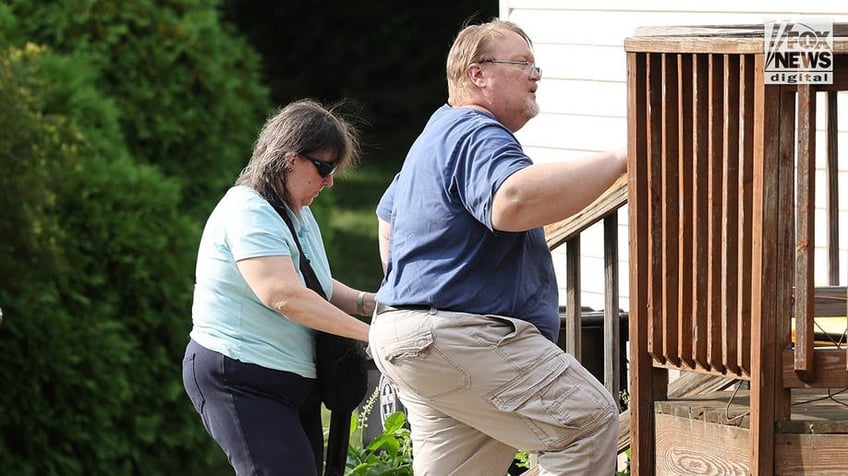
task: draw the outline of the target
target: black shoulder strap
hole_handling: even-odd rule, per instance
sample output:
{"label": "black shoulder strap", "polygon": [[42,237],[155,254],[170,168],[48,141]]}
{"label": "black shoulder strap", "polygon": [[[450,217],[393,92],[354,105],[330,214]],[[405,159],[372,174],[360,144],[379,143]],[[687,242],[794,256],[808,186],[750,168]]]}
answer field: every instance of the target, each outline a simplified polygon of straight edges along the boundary
{"label": "black shoulder strap", "polygon": [[[349,426],[351,420],[352,410],[341,410],[337,408],[331,408],[335,405],[327,402],[327,396],[322,394],[322,399],[331,411],[331,418],[329,432],[327,440],[327,453],[323,476],[342,476],[345,470],[350,436]],[[339,357],[333,348],[341,352],[352,345],[352,340],[320,331],[316,331],[317,340],[316,347],[318,355],[319,377],[319,385],[323,393],[327,384],[326,379],[332,380],[332,387],[338,391],[338,386],[343,385],[332,372],[328,373],[322,369],[322,362],[326,359],[322,354],[338,359]],[[304,253],[290,218],[283,207],[272,202],[271,204],[287,225],[291,232],[300,254],[299,266],[308,287],[326,299],[326,295]],[[348,390],[356,395],[356,402],[361,401],[365,392],[367,383],[367,376],[364,370],[364,366],[360,365],[361,369],[359,379],[361,389],[355,389],[352,385]],[[354,355],[341,354],[349,359]],[[354,378],[355,373],[351,372],[348,378]],[[346,347],[340,344],[350,344]]]}
{"label": "black shoulder strap", "polygon": [[272,203],[274,208],[284,221],[288,227],[296,244],[299,254],[299,267],[307,286],[325,299],[327,299],[326,295],[316,275],[304,253],[291,220],[287,213],[283,208]]}

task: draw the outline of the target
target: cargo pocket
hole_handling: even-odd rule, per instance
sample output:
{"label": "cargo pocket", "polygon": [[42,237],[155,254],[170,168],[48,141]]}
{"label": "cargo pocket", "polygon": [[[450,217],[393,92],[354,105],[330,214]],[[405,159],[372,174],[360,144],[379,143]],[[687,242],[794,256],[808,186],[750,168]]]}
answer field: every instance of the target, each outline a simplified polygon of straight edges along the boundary
{"label": "cargo pocket", "polygon": [[489,398],[491,403],[500,410],[517,414],[539,439],[541,444],[548,450],[560,449],[586,433],[595,429],[609,413],[609,402],[612,400],[605,395],[605,389],[586,377],[591,375],[570,356],[561,352],[551,352],[539,364],[522,372],[516,377],[490,394]]}
{"label": "cargo pocket", "polygon": [[438,348],[434,343],[432,331],[428,329],[418,329],[417,333],[406,338],[384,345],[379,353],[382,355],[383,364],[381,369],[385,375],[399,386],[404,387],[425,398],[434,398],[456,392],[468,387],[470,382],[470,377],[466,371],[457,365],[442,352]]}
{"label": "cargo pocket", "polygon": [[484,319],[476,321],[469,327],[469,333],[475,340],[484,345],[495,347],[501,346],[515,336],[517,332],[517,326],[523,323],[514,319],[498,315],[484,315]]}

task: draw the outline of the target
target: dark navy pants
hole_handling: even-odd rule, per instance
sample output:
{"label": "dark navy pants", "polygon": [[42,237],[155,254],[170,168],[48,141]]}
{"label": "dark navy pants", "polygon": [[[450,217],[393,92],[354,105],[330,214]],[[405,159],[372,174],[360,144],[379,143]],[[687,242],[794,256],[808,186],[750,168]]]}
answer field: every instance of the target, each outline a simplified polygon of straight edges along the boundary
{"label": "dark navy pants", "polygon": [[317,476],[322,466],[323,440],[320,399],[316,380],[305,378],[293,373],[268,369],[257,365],[240,362],[204,348],[192,340],[188,344],[183,363],[183,384],[207,431],[224,451],[238,476],[269,475]]}

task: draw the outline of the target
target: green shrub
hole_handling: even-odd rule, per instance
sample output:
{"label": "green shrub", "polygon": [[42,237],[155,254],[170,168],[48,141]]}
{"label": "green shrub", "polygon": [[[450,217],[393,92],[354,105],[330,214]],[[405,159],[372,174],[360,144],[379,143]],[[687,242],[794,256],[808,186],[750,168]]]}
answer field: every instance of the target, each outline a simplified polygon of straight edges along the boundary
{"label": "green shrub", "polygon": [[41,89],[47,81],[37,70],[42,51],[31,44],[27,49],[0,52],[0,167],[5,172],[0,175],[0,207],[5,211],[0,226],[2,255],[10,258],[0,260],[0,300],[5,318],[0,329],[0,387],[0,473],[21,475],[62,474],[84,474],[85,461],[109,461],[117,464],[127,441],[119,438],[105,439],[97,433],[108,434],[115,425],[113,415],[124,411],[122,397],[127,395],[129,386],[124,374],[114,372],[113,365],[124,360],[127,348],[122,336],[121,323],[98,320],[94,309],[69,306],[63,282],[76,278],[73,260],[67,258],[66,245],[75,239],[62,228],[62,217],[55,212],[63,198],[65,181],[82,162],[85,145],[78,129],[64,116],[44,113]]}
{"label": "green shrub", "polygon": [[119,125],[133,159],[158,166],[167,175],[178,179],[183,191],[183,204],[187,212],[198,218],[205,216],[248,160],[252,144],[265,116],[270,112],[267,89],[261,85],[259,57],[232,29],[219,22],[217,3],[200,0],[159,1],[153,0],[100,1],[94,0],[54,0],[50,1],[8,0],[16,19],[16,38],[50,46],[55,52],[87,56],[98,71],[97,89],[120,110]]}
{"label": "green shrub", "polygon": [[134,164],[125,150],[112,103],[92,86],[96,70],[80,59],[48,53],[31,44],[24,49],[0,50],[0,170],[0,198],[3,257],[0,261],[0,301],[4,314],[0,339],[0,474],[30,475],[149,474],[185,474],[185,460],[191,460],[193,469],[201,472],[220,463],[220,451],[212,445],[181,391],[179,364],[189,324],[192,263],[198,225],[179,212],[179,186],[152,167]]}

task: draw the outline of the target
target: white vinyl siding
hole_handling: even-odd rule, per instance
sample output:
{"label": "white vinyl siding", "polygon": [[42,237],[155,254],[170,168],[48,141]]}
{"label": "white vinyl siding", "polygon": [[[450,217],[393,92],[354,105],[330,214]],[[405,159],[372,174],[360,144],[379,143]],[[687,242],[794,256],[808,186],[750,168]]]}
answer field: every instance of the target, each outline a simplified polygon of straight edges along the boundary
{"label": "white vinyl siding", "polygon": [[[537,64],[542,68],[543,74],[537,94],[541,114],[516,134],[535,162],[565,160],[591,152],[617,148],[626,144],[626,64],[623,42],[641,26],[741,24],[758,24],[772,20],[810,18],[831,19],[835,22],[848,22],[848,3],[844,0],[811,1],[761,0],[723,0],[707,2],[664,0],[631,1],[615,0],[577,1],[573,0],[500,0],[500,18],[515,22],[529,34],[533,41]],[[603,228],[598,224],[585,232],[581,241],[582,275],[582,304],[596,309],[603,309]],[[845,285],[848,280],[848,97],[840,92],[839,130],[840,230],[840,284]],[[619,213],[619,243],[621,308],[628,309],[628,246],[627,211],[625,206]],[[815,263],[817,284],[826,284],[827,237],[823,226],[817,226]],[[565,245],[554,250],[562,305],[565,298]],[[817,222],[822,224],[825,217],[825,186],[816,189]],[[824,146],[818,149],[819,181],[823,180]],[[823,129],[825,104],[818,104],[818,126]],[[820,132],[817,142],[824,144],[824,133]]]}

